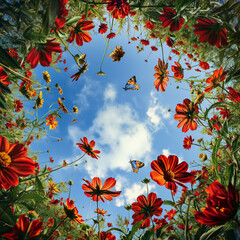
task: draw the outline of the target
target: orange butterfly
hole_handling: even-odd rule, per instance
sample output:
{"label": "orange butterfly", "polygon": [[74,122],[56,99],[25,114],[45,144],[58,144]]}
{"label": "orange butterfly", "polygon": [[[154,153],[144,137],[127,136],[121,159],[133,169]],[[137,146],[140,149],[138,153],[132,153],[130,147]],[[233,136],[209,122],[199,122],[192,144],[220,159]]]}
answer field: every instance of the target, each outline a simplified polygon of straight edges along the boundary
{"label": "orange butterfly", "polygon": [[125,91],[130,90],[139,90],[140,87],[137,83],[136,85],[137,80],[136,82],[136,77],[134,76],[132,77],[131,77],[125,85],[125,87],[123,88]]}

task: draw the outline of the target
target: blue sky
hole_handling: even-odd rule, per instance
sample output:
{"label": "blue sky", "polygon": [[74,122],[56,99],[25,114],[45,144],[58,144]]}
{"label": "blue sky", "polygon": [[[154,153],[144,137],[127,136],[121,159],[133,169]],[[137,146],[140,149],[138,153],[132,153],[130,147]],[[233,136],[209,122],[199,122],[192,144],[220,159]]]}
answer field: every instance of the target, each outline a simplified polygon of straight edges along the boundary
{"label": "blue sky", "polygon": [[[88,70],[80,78],[77,82],[72,82],[71,76],[78,70],[70,54],[65,52],[62,59],[66,59],[67,72],[63,71],[65,64],[59,63],[60,73],[48,68],[37,67],[35,72],[38,79],[42,79],[42,71],[48,71],[51,76],[51,87],[58,83],[63,90],[63,96],[56,93],[56,87],[50,90],[56,94],[44,95],[44,106],[39,113],[45,113],[48,106],[54,103],[57,108],[57,97],[66,97],[64,102],[71,113],[73,104],[79,108],[79,114],[63,114],[63,121],[59,120],[57,130],[49,130],[48,136],[64,138],[59,143],[51,137],[46,137],[31,146],[35,149],[41,149],[42,153],[39,157],[39,164],[49,162],[48,166],[53,168],[64,160],[70,162],[81,156],[82,152],[75,143],[80,143],[80,138],[87,137],[89,141],[93,139],[96,143],[95,149],[102,151],[98,160],[85,156],[81,162],[87,161],[87,163],[81,164],[77,167],[70,166],[52,174],[53,180],[58,182],[73,180],[71,198],[75,200],[80,214],[85,218],[93,217],[97,205],[84,195],[82,188],[82,178],[90,180],[94,177],[100,177],[103,182],[110,177],[116,178],[117,184],[114,190],[119,190],[123,193],[111,202],[100,203],[100,208],[108,211],[111,216],[105,222],[113,222],[119,212],[127,217],[127,212],[123,207],[136,201],[137,195],[146,194],[146,186],[140,182],[145,178],[150,178],[151,163],[159,155],[163,154],[167,155],[174,154],[178,156],[181,161],[186,161],[189,165],[191,161],[197,161],[199,152],[194,145],[191,150],[183,150],[183,138],[190,135],[196,140],[202,136],[198,131],[183,133],[177,126],[178,122],[174,120],[175,108],[178,103],[182,103],[185,98],[190,98],[190,88],[184,83],[180,85],[180,89],[176,89],[175,79],[171,78],[164,93],[158,92],[154,87],[154,67],[157,63],[158,57],[162,59],[160,47],[153,41],[138,54],[136,48],[139,42],[132,42],[128,45],[128,37],[123,34],[110,40],[110,45],[113,50],[118,45],[123,47],[125,54],[120,62],[112,62],[112,58],[105,57],[102,69],[107,76],[97,76],[106,44],[101,34],[91,35],[93,40],[89,43],[84,43],[80,50],[87,55]],[[170,191],[163,186],[159,186],[152,180],[149,185],[150,192],[156,192],[157,196],[165,200],[170,199]],[[135,75],[140,88],[138,91],[126,91],[122,89],[129,78]],[[145,167],[141,168],[137,174],[133,173],[129,161],[131,159],[137,159],[145,163]],[[157,52],[153,52],[147,62],[144,61],[151,51],[151,44],[160,48]],[[171,67],[178,58],[173,58],[168,69],[172,76]],[[165,60],[170,48],[164,45]],[[185,75],[198,74],[194,71],[185,71]],[[70,50],[79,55],[76,47],[72,46]],[[54,163],[50,164],[49,157],[53,157]],[[68,192],[62,196],[67,199]],[[106,55],[112,53],[109,48]],[[71,123],[77,117],[77,122]],[[45,152],[50,149],[50,154]]]}

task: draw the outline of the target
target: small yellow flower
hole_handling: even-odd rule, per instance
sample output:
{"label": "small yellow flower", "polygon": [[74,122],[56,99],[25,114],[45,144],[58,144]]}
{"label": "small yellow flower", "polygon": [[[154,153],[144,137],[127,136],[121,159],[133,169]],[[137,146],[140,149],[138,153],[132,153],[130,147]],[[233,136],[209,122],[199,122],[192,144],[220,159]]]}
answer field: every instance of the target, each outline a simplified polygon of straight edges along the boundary
{"label": "small yellow flower", "polygon": [[55,121],[56,117],[56,115],[54,118],[52,114],[50,114],[46,119],[47,122],[46,123],[47,127],[48,125],[51,131],[51,129],[57,129],[55,128],[59,125],[57,125],[58,121]]}
{"label": "small yellow flower", "polygon": [[61,87],[58,87],[58,91],[61,96],[63,93],[63,92]]}
{"label": "small yellow flower", "polygon": [[61,190],[58,188],[58,184],[55,183],[55,181],[50,180],[48,181],[49,189],[50,191],[59,192],[60,194]]}
{"label": "small yellow flower", "polygon": [[122,57],[123,57],[125,53],[122,48],[122,45],[121,47],[117,46],[116,47],[112,53],[108,55],[108,57],[112,57],[114,63],[116,61],[120,61]]}
{"label": "small yellow flower", "polygon": [[36,107],[38,108],[43,107],[44,98],[43,100],[42,95],[42,91],[40,91],[39,95],[36,101]]}
{"label": "small yellow flower", "polygon": [[79,109],[77,108],[79,107],[73,106],[73,111],[74,113],[78,113]]}
{"label": "small yellow flower", "polygon": [[62,111],[63,112],[68,114],[68,111],[62,101],[61,98],[58,98],[58,101],[59,107]]}
{"label": "small yellow flower", "polygon": [[43,77],[47,84],[49,84],[51,81],[49,73],[46,71],[44,72],[43,73]]}
{"label": "small yellow flower", "polygon": [[96,75],[102,75],[102,76],[107,74],[105,73],[100,70],[97,74],[96,72]]}

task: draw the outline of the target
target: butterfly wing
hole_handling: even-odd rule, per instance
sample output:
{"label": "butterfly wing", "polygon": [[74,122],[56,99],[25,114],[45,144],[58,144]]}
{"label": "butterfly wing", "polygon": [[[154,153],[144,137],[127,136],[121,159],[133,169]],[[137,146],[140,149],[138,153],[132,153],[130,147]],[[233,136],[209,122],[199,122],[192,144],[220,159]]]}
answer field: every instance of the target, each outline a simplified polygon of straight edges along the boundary
{"label": "butterfly wing", "polygon": [[130,160],[130,161],[132,168],[133,172],[137,173],[139,170],[139,168],[142,168],[145,164],[143,162],[136,160]]}
{"label": "butterfly wing", "polygon": [[137,90],[141,87],[137,84],[136,85],[137,80],[136,82],[136,77],[134,76],[132,77],[131,77],[125,85],[126,86],[122,89],[127,90]]}

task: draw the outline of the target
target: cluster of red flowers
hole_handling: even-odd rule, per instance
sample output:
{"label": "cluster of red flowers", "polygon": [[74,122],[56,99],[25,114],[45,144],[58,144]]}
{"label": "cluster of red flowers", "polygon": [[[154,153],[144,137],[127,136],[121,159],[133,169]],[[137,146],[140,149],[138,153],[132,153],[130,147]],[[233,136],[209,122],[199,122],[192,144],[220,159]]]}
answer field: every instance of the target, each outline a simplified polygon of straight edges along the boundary
{"label": "cluster of red flowers", "polygon": [[66,22],[66,18],[65,18],[68,14],[68,10],[67,10],[65,5],[68,3],[68,0],[59,0],[59,9],[57,17],[55,21],[55,25],[59,28],[62,29]]}
{"label": "cluster of red flowers", "polygon": [[127,0],[108,0],[107,10],[111,13],[112,17],[116,19],[121,18],[125,18],[130,12],[130,6]]}

